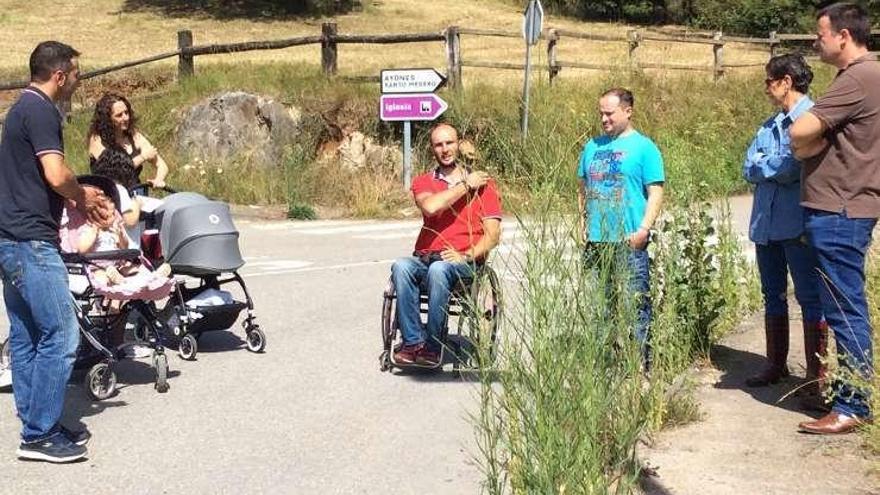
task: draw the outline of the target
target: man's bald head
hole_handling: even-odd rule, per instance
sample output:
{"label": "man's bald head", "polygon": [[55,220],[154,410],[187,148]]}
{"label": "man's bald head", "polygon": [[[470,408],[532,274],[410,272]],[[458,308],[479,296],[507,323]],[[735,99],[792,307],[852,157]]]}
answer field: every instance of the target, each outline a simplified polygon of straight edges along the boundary
{"label": "man's bald head", "polygon": [[458,148],[459,142],[457,130],[452,126],[445,123],[435,125],[431,132],[431,145],[432,151],[438,164],[444,167],[450,167],[455,166],[458,155]]}
{"label": "man's bald head", "polygon": [[455,139],[458,140],[458,133],[456,129],[451,125],[447,123],[440,123],[435,125],[432,129],[430,135],[432,144],[433,146],[435,134],[439,132],[451,132]]}

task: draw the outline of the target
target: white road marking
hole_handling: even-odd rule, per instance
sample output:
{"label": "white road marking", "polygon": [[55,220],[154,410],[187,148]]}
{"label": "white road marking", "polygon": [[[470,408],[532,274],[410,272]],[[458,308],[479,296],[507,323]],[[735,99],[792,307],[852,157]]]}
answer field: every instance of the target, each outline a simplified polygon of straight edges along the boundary
{"label": "white road marking", "polygon": [[311,229],[304,229],[299,232],[310,235],[323,235],[344,234],[355,233],[378,232],[403,229],[418,229],[421,224],[418,222],[407,222],[383,223],[367,224]]}
{"label": "white road marking", "polygon": [[271,260],[263,261],[248,262],[247,265],[250,268],[257,268],[263,271],[270,271],[285,270],[303,268],[314,264],[314,262],[301,260]]}
{"label": "white road marking", "polygon": [[321,271],[336,270],[340,269],[360,267],[381,264],[389,264],[393,263],[394,259],[389,259],[385,260],[377,260],[321,266],[314,266],[303,268],[284,270],[270,271],[258,273],[241,274],[243,278],[252,278],[268,276],[294,274]]}
{"label": "white road marking", "polygon": [[335,227],[357,225],[361,225],[375,222],[360,220],[317,220],[313,221],[283,221],[271,222],[255,223],[251,225],[254,229],[261,230],[302,230],[326,227]]}

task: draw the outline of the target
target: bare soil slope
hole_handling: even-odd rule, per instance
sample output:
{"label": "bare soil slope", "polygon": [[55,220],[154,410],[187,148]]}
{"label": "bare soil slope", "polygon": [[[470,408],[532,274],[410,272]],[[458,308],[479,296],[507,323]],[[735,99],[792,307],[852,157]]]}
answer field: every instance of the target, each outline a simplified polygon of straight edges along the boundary
{"label": "bare soil slope", "polygon": [[[798,409],[798,399],[795,395],[779,400],[800,383],[804,366],[802,330],[796,318],[792,321],[789,366],[795,376],[775,386],[753,389],[744,387],[744,380],[762,365],[764,352],[763,323],[759,314],[744,321],[736,333],[729,336],[717,347],[713,357],[716,369],[702,370],[698,375],[701,381],[698,396],[704,416],[703,420],[684,427],[665,431],[656,436],[654,445],[641,448],[640,458],[656,470],[657,476],[646,479],[646,493],[683,495],[800,494],[834,494],[863,495],[880,493],[880,485],[874,465],[861,448],[859,435],[828,437],[805,435],[797,432],[797,424],[811,416]],[[790,307],[798,307],[793,300]]]}

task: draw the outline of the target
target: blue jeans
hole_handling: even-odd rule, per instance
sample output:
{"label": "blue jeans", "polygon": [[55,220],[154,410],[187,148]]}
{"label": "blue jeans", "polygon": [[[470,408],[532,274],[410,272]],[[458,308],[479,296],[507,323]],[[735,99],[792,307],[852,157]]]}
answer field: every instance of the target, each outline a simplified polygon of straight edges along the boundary
{"label": "blue jeans", "polygon": [[23,442],[40,441],[57,433],[57,425],[61,417],[67,383],[70,377],[79,342],[78,323],[73,299],[69,291],[67,271],[60,257],[57,247],[45,241],[15,241],[0,238],[0,273],[2,277],[5,303],[10,325],[9,339],[11,352],[14,399],[18,415],[23,424],[21,435]]}
{"label": "blue jeans", "polygon": [[[633,335],[640,346],[644,363],[649,368],[651,359],[650,336],[650,326],[652,314],[652,304],[650,296],[650,259],[647,249],[635,250],[625,244],[613,243],[588,243],[584,253],[585,267],[602,277],[605,284],[605,290],[610,303],[610,308],[624,301],[636,300],[636,320]],[[620,276],[625,278],[626,296],[621,300],[616,286]]]}
{"label": "blue jeans", "polygon": [[[397,296],[396,314],[404,345],[416,345],[424,342],[429,350],[439,352],[442,345],[441,336],[446,327],[448,317],[447,313],[451,291],[460,280],[464,282],[474,279],[475,265],[465,263],[452,263],[440,260],[412,256],[397,259],[392,266],[392,280]],[[421,319],[419,298],[422,291],[428,294],[427,324],[423,327]]]}
{"label": "blue jeans", "polygon": [[[877,220],[873,218],[848,218],[845,213],[826,212],[807,208],[805,228],[809,242],[814,248],[821,272],[820,295],[826,321],[834,332],[840,365],[849,369],[868,379],[873,375],[871,328],[865,291],[865,255],[871,241],[871,234]],[[870,417],[867,392],[838,381],[834,385],[834,398],[833,409],[840,413],[862,417]]]}
{"label": "blue jeans", "polygon": [[820,322],[824,316],[819,291],[821,280],[819,276],[817,261],[813,248],[798,239],[771,241],[766,244],[756,244],[756,256],[759,272],[766,316],[788,316],[787,290],[788,272],[794,282],[795,296],[802,310],[803,320],[811,322]]}

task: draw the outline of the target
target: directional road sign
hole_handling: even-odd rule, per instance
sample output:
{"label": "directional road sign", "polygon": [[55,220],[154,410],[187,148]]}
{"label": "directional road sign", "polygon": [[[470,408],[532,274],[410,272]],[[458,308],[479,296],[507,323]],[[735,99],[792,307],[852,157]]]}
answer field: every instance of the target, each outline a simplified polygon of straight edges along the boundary
{"label": "directional road sign", "polygon": [[382,95],[380,102],[380,118],[384,121],[419,121],[434,120],[448,108],[448,104],[433,92],[423,94],[389,95]]}
{"label": "directional road sign", "polygon": [[446,78],[433,68],[423,68],[419,69],[387,69],[381,71],[381,75],[382,93],[390,94],[399,93],[427,93],[434,92],[446,82]]}
{"label": "directional road sign", "polygon": [[524,15],[523,24],[523,37],[528,45],[534,45],[538,43],[542,31],[542,27],[544,12],[540,0],[530,0],[529,4]]}

